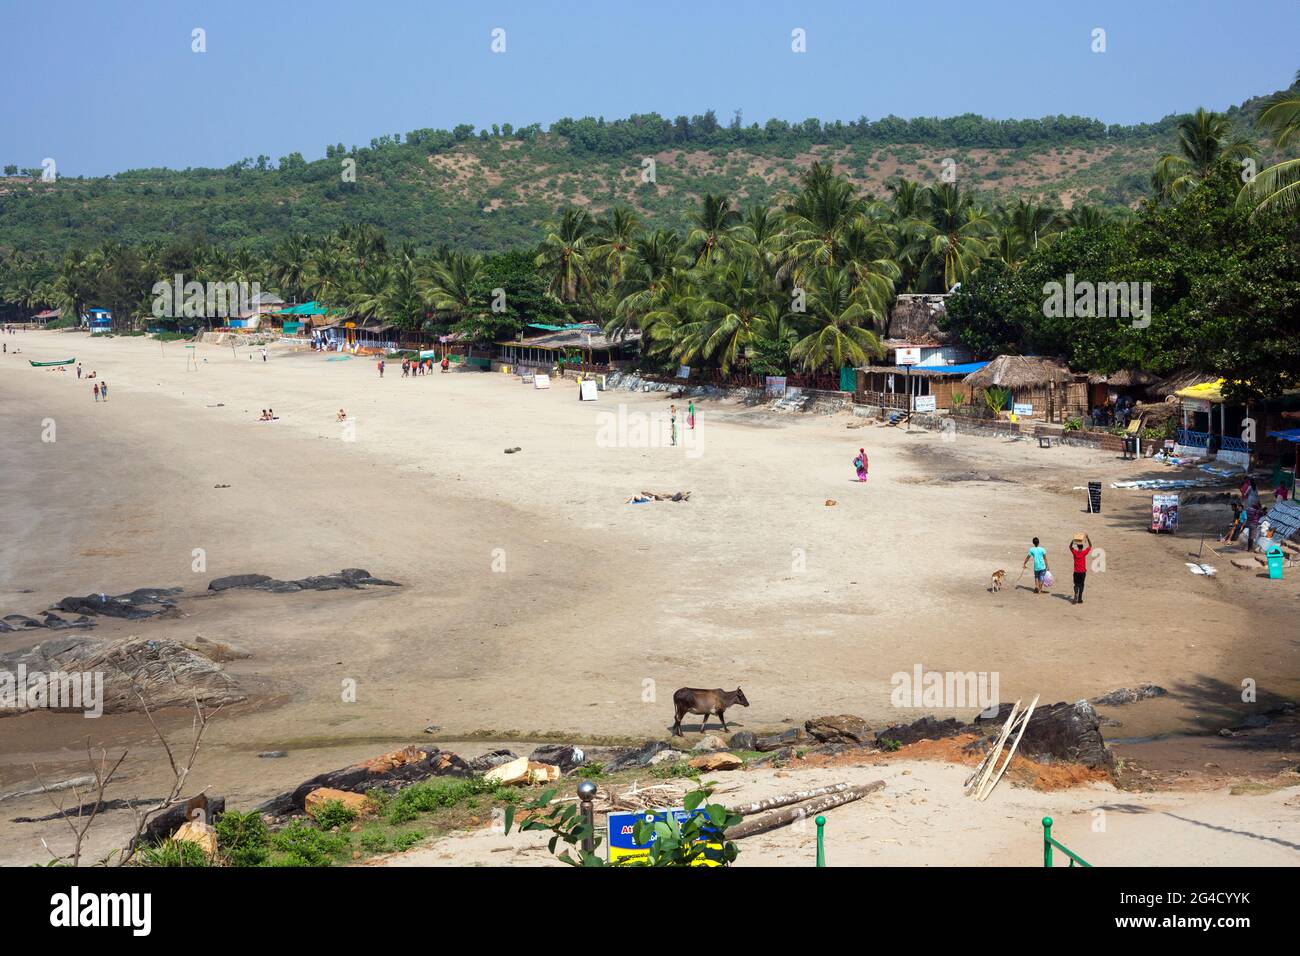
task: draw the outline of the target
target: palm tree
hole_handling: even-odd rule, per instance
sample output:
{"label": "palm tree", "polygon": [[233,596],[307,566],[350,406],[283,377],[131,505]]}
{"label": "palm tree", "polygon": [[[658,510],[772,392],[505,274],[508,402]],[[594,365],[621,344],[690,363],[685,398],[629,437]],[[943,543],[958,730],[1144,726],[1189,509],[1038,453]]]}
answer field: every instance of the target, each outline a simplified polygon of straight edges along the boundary
{"label": "palm tree", "polygon": [[[1254,207],[1250,214],[1252,218],[1262,211],[1275,209],[1293,215],[1300,207],[1300,158],[1286,159],[1263,170],[1239,192],[1238,205]],[[1271,132],[1274,144],[1280,150],[1300,141],[1300,71],[1297,71],[1295,83],[1287,93],[1275,98],[1260,114],[1258,123]]]}
{"label": "palm tree", "polygon": [[445,314],[450,324],[454,324],[473,312],[475,308],[474,295],[476,284],[482,279],[484,272],[482,259],[477,255],[449,251],[441,261],[435,260],[429,269],[429,273],[422,281],[422,296],[435,309]]}
{"label": "palm tree", "polygon": [[657,230],[647,236],[642,234],[636,238],[626,258],[626,272],[620,288],[621,297],[604,329],[607,336],[620,338],[640,327],[642,318],[649,312],[661,305],[661,292],[665,281],[686,264],[681,252],[681,238],[676,232]]}
{"label": "palm tree", "polygon": [[573,302],[590,288],[590,265],[588,259],[588,242],[593,230],[593,222],[588,212],[570,207],[565,210],[559,222],[547,225],[547,233],[535,262],[539,272],[546,281],[550,292],[563,302]]}
{"label": "palm tree", "polygon": [[699,209],[691,216],[692,226],[686,240],[694,264],[712,264],[722,254],[730,253],[743,238],[740,232],[741,216],[731,205],[727,198],[706,193],[701,201]]}
{"label": "palm tree", "polygon": [[1229,140],[1232,135],[1231,123],[1225,115],[1201,108],[1178,123],[1179,134],[1178,139],[1179,154],[1165,154],[1157,162],[1152,177],[1153,185],[1158,195],[1175,199],[1185,195],[1199,185],[1216,165],[1224,161],[1234,161],[1256,156],[1259,152],[1251,142],[1240,138]]}
{"label": "palm tree", "polygon": [[864,219],[868,204],[847,180],[833,175],[831,168],[815,162],[801,177],[801,189],[784,208],[785,218],[783,232],[785,244],[785,259],[792,273],[796,275],[813,268],[841,264],[845,234]]}
{"label": "palm tree", "polygon": [[379,265],[362,271],[353,278],[347,298],[349,307],[354,313],[363,319],[370,319],[383,313],[389,302],[390,287],[393,280],[393,271],[388,265]]}
{"label": "palm tree", "polygon": [[681,329],[673,355],[685,364],[690,364],[697,356],[716,361],[723,375],[748,360],[753,351],[777,325],[780,311],[774,300],[763,293],[753,259],[728,262],[722,269],[706,274],[702,294],[689,303],[690,318]]}
{"label": "palm tree", "polygon": [[990,251],[985,239],[993,226],[984,210],[974,204],[973,198],[954,183],[942,183],[928,188],[924,206],[925,219],[920,223],[918,232],[924,248],[920,264],[920,283],[932,291],[942,282],[941,291],[948,291],[971,275]]}
{"label": "palm tree", "polygon": [[615,288],[622,279],[627,257],[640,231],[639,217],[629,208],[620,206],[613,209],[608,217],[598,225],[592,238],[589,259],[601,272],[607,288]]}
{"label": "palm tree", "polygon": [[1063,223],[1066,227],[1090,229],[1096,228],[1109,221],[1109,215],[1100,207],[1089,205],[1076,205],[1062,215]]}
{"label": "palm tree", "polygon": [[790,358],[810,373],[825,368],[836,370],[847,365],[856,367],[867,363],[868,357],[882,357],[885,351],[875,334],[862,326],[880,321],[874,309],[863,301],[861,290],[855,289],[847,271],[824,266],[814,275],[807,297],[807,323],[812,329],[790,349]]}

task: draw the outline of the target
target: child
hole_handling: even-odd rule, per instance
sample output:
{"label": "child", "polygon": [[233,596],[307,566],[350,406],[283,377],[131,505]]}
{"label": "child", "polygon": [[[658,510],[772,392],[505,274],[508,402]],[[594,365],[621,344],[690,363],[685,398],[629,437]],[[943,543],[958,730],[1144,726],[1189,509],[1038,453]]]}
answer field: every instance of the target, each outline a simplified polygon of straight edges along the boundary
{"label": "child", "polygon": [[1090,538],[1086,533],[1077,533],[1073,538],[1069,548],[1073,561],[1073,575],[1074,595],[1071,603],[1078,604],[1082,603],[1087,570],[1086,560],[1092,549]]}
{"label": "child", "polygon": [[1022,565],[1022,571],[1032,559],[1034,566],[1035,583],[1034,594],[1043,594],[1043,577],[1050,569],[1046,557],[1045,550],[1041,546],[1038,538],[1034,537],[1030,548]]}

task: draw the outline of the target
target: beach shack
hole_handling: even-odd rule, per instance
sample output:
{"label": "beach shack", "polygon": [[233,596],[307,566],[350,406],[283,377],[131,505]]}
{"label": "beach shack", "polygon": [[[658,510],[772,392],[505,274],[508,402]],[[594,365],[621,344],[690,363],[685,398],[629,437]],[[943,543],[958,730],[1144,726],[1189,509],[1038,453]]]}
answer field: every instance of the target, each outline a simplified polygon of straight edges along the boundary
{"label": "beach shack", "polygon": [[952,365],[915,365],[910,367],[893,365],[869,365],[855,369],[857,382],[854,392],[855,404],[878,406],[882,408],[926,412],[950,411],[956,405],[971,401],[971,390],[964,381],[967,376],[983,368],[988,362],[972,362]]}
{"label": "beach shack", "polygon": [[1109,373],[1092,373],[1088,375],[1088,402],[1090,409],[1113,405],[1123,397],[1131,399],[1134,404],[1149,397],[1153,388],[1161,384],[1162,380],[1159,376],[1141,369],[1123,369]]}
{"label": "beach shack", "polygon": [[1087,414],[1088,388],[1086,377],[1077,375],[1056,359],[1037,356],[1000,355],[980,369],[966,376],[963,382],[972,390],[972,400],[983,401],[979,393],[991,387],[1006,389],[1009,394],[1007,409],[1021,418],[1052,423],[1063,423],[1073,418],[1082,418]]}
{"label": "beach shack", "polygon": [[260,327],[264,318],[268,319],[277,314],[285,305],[284,300],[273,293],[259,292],[240,304],[238,309],[226,318],[226,330],[255,331]]}
{"label": "beach shack", "polygon": [[1174,393],[1181,404],[1183,425],[1176,432],[1174,454],[1180,457],[1206,457],[1244,469],[1250,468],[1251,444],[1244,436],[1250,434],[1243,424],[1248,415],[1244,405],[1227,402],[1223,393],[1226,380],[1221,378],[1211,382],[1205,382],[1180,389]]}
{"label": "beach shack", "polygon": [[577,371],[606,373],[615,368],[629,366],[634,362],[639,349],[641,335],[637,331],[615,339],[608,338],[596,323],[578,323],[564,326],[530,324],[512,340],[496,342],[499,352],[493,367],[546,371],[557,366]]}
{"label": "beach shack", "polygon": [[113,319],[111,311],[97,307],[92,307],[85,310],[82,315],[81,324],[83,328],[88,328],[92,335],[111,332],[113,327]]}

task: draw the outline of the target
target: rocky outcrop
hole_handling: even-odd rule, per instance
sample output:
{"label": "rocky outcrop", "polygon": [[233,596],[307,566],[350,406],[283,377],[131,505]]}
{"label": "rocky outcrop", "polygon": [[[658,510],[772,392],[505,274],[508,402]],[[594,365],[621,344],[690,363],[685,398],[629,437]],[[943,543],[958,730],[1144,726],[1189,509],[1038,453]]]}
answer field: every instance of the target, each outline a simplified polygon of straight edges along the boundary
{"label": "rocky outcrop", "polygon": [[562,773],[567,774],[586,761],[585,753],[579,748],[569,745],[544,745],[536,748],[530,756],[528,760],[558,767]]}
{"label": "rocky outcrop", "polygon": [[828,743],[866,744],[872,739],[871,729],[865,720],[854,715],[829,715],[810,719],[805,722],[806,731],[819,741]]}
{"label": "rocky outcrop", "polygon": [[793,728],[781,733],[760,737],[756,740],[755,749],[761,752],[777,751],[789,747],[799,746],[815,742],[815,739],[802,728]]}
{"label": "rocky outcrop", "polygon": [[1163,687],[1149,683],[1142,683],[1133,688],[1121,688],[1092,699],[1093,704],[1105,706],[1116,706],[1123,705],[1154,697],[1164,696],[1168,693]]}
{"label": "rocky outcrop", "polygon": [[649,764],[654,756],[660,752],[672,749],[669,743],[662,741],[649,741],[640,748],[627,750],[613,757],[605,766],[605,770],[611,772],[645,766]]}
{"label": "rocky outcrop", "polygon": [[283,581],[259,574],[240,574],[221,577],[210,581],[208,590],[216,592],[234,589],[251,589],[269,591],[275,593],[285,593],[308,590],[358,589],[365,586],[401,587],[400,583],[374,577],[365,569],[347,568],[335,574],[311,576],[302,579]]}
{"label": "rocky outcrop", "polygon": [[[11,693],[11,700],[0,699],[0,716],[21,713],[34,708],[73,711],[130,712],[174,706],[192,706],[195,700],[205,707],[233,703],[247,699],[235,680],[210,659],[172,640],[132,637],[103,640],[84,635],[72,635],[49,639],[31,648],[0,656],[0,671],[15,676],[24,671],[28,689],[26,694]],[[44,682],[49,689],[38,701],[32,698],[33,681]],[[53,675],[59,675],[62,686],[56,698]],[[73,683],[78,684],[75,694],[69,692]]]}
{"label": "rocky outcrop", "polygon": [[954,718],[950,718],[940,721],[931,714],[909,724],[891,726],[877,733],[875,739],[878,746],[885,747],[892,747],[894,743],[906,745],[927,739],[936,740],[967,732],[971,729]]}
{"label": "rocky outcrop", "polygon": [[280,817],[304,812],[306,795],[324,787],[352,793],[364,794],[371,789],[378,789],[391,794],[405,786],[435,777],[446,776],[467,777],[473,774],[469,764],[456,754],[431,747],[413,745],[352,766],[320,774],[306,781],[293,790],[274,797],[256,808],[259,812]]}
{"label": "rocky outcrop", "polygon": [[[1016,753],[1040,760],[1057,759],[1093,768],[1112,770],[1115,761],[1101,734],[1101,721],[1093,705],[1084,699],[1073,703],[1062,702],[1035,707]],[[976,719],[972,727],[990,734],[1007,720],[1012,704],[1003,704],[996,717]]]}

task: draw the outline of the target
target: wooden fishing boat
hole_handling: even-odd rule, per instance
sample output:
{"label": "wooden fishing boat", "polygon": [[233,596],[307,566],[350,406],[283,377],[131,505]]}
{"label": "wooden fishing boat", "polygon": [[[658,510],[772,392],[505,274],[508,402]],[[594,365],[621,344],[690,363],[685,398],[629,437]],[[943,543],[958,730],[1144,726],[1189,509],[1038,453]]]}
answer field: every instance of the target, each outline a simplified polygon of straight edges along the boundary
{"label": "wooden fishing boat", "polygon": [[31,367],[43,367],[69,365],[75,363],[76,359],[74,358],[68,358],[70,359],[54,361],[42,362],[31,360],[28,361]]}

